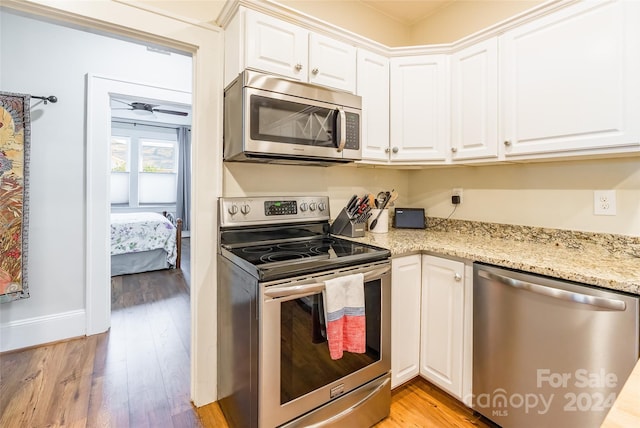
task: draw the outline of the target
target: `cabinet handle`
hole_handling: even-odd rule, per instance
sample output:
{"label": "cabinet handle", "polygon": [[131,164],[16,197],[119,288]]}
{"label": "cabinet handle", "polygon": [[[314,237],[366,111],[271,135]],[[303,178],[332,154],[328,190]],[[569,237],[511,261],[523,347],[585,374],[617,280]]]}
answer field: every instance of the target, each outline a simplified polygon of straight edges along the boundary
{"label": "cabinet handle", "polygon": [[319,69],[318,68],[314,68],[312,71],[312,74],[317,75],[319,73]]}
{"label": "cabinet handle", "polygon": [[399,150],[398,147],[393,147],[392,152],[394,153],[398,153]]}
{"label": "cabinet handle", "polygon": [[456,153],[458,149],[456,148],[458,147],[451,147],[451,151],[452,153]]}
{"label": "cabinet handle", "polygon": [[455,281],[457,282],[461,281],[462,277],[459,273],[455,273],[454,278]]}
{"label": "cabinet handle", "polygon": [[299,63],[295,65],[295,69],[298,71],[302,70],[303,67],[302,64]]}
{"label": "cabinet handle", "polygon": [[390,153],[390,151],[391,151],[389,147],[388,147],[386,148],[385,149],[385,153]]}
{"label": "cabinet handle", "polygon": [[510,140],[506,140],[505,142],[504,140],[504,145],[508,147],[512,145],[510,144],[512,144]]}

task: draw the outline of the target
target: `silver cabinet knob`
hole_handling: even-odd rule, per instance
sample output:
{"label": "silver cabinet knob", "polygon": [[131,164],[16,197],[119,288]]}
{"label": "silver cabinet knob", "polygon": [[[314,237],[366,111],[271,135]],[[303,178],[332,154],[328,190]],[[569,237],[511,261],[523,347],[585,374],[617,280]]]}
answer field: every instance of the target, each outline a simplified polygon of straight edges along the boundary
{"label": "silver cabinet knob", "polygon": [[235,205],[231,205],[228,209],[229,214],[234,215],[238,213],[238,207]]}
{"label": "silver cabinet knob", "polygon": [[510,140],[506,140],[505,142],[504,140],[504,145],[508,147],[512,145],[510,144],[512,144]]}
{"label": "silver cabinet knob", "polygon": [[459,273],[456,273],[454,276],[454,280],[457,282],[461,281],[462,277]]}
{"label": "silver cabinet knob", "polygon": [[299,63],[295,65],[295,69],[298,71],[302,70],[303,67],[302,64]]}
{"label": "silver cabinet knob", "polygon": [[247,203],[240,208],[241,213],[245,215],[249,213],[251,210],[251,208]]}
{"label": "silver cabinet knob", "polygon": [[389,147],[388,147],[386,148],[385,149],[385,153],[390,153],[390,151],[391,151]]}
{"label": "silver cabinet knob", "polygon": [[452,153],[456,153],[458,149],[456,148],[458,147],[451,147],[451,151]]}
{"label": "silver cabinet knob", "polygon": [[318,68],[314,68],[312,71],[312,74],[317,75],[319,73],[319,69]]}
{"label": "silver cabinet knob", "polygon": [[399,149],[398,147],[393,147],[392,152],[394,153],[398,153]]}

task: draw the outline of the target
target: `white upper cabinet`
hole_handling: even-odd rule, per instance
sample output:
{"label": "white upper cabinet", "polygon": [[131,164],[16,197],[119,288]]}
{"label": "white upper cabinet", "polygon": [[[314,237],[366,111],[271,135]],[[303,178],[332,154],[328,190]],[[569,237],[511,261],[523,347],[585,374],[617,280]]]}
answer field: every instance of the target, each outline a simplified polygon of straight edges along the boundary
{"label": "white upper cabinet", "polygon": [[451,57],[451,120],[452,126],[451,143],[452,161],[485,158],[496,158],[498,154],[498,40],[494,37],[453,53]]}
{"label": "white upper cabinet", "polygon": [[500,36],[500,45],[502,96],[500,109],[502,149],[506,158],[524,155],[544,157],[548,154],[581,154],[602,153],[603,149],[612,152],[619,149],[640,144],[640,25],[640,3],[636,1],[614,1],[610,2],[582,2],[513,29]]}
{"label": "white upper cabinet", "polygon": [[247,10],[245,24],[245,67],[260,69],[298,80],[307,81],[308,50],[308,31],[295,25],[280,20],[251,10]]}
{"label": "white upper cabinet", "polygon": [[361,128],[362,132],[362,159],[385,161],[389,160],[389,58],[359,48],[357,52],[357,88],[356,93],[362,97],[362,107],[363,111]]}
{"label": "white upper cabinet", "polygon": [[449,89],[448,54],[435,54],[392,58],[390,70],[390,141],[392,161],[446,161],[449,157]]}
{"label": "white upper cabinet", "polygon": [[351,92],[355,92],[356,88],[356,47],[315,33],[310,33],[309,38],[309,51],[308,82],[331,87]]}
{"label": "white upper cabinet", "polygon": [[225,46],[225,86],[245,68],[252,68],[302,81],[330,87],[354,93],[356,89],[356,50],[355,46],[309,31],[296,25],[253,10],[241,8],[239,13],[232,19],[226,29]]}

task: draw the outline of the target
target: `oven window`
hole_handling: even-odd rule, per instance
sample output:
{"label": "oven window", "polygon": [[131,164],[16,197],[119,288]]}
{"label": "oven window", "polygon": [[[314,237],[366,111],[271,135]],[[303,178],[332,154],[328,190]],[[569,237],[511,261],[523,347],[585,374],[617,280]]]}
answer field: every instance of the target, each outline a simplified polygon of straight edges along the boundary
{"label": "oven window", "polygon": [[335,136],[336,110],[304,104],[270,98],[257,95],[250,95],[250,129],[251,139],[293,144],[326,147],[336,147]]}
{"label": "oven window", "polygon": [[324,317],[322,293],[281,303],[281,358],[280,403],[284,404],[357,371],[380,360],[381,298],[381,280],[365,282],[366,351],[363,355],[345,351],[341,359],[332,360],[329,354]]}

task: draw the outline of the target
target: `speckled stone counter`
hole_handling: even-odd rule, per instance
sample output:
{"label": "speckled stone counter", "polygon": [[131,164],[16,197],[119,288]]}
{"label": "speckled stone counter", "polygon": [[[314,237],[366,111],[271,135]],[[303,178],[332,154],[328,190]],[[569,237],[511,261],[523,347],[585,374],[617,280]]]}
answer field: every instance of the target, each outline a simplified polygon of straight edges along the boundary
{"label": "speckled stone counter", "polygon": [[388,233],[380,234],[367,232],[365,237],[350,239],[390,249],[393,257],[419,252],[428,252],[491,264],[636,294],[640,294],[640,238],[622,235],[598,234],[562,230],[466,221],[433,219],[426,219],[432,226],[425,230],[397,229],[390,227]]}

